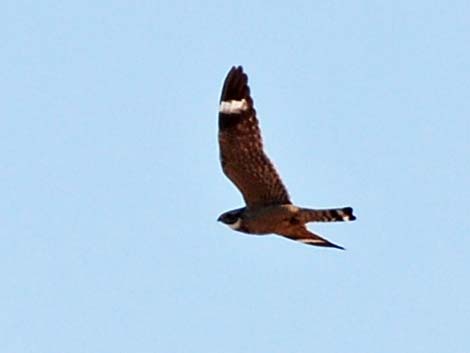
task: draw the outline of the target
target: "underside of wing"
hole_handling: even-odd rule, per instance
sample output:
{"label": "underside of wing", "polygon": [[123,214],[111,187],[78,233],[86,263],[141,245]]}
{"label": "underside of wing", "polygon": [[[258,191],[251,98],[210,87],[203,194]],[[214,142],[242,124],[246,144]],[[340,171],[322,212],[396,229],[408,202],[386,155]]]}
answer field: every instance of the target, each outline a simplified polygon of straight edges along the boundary
{"label": "underside of wing", "polygon": [[324,238],[323,238],[316,234],[311,232],[303,225],[299,225],[298,227],[293,227],[287,231],[279,235],[281,235],[292,240],[298,241],[310,245],[324,247],[329,247],[344,250],[343,247],[333,243]]}
{"label": "underside of wing", "polygon": [[228,74],[223,87],[219,111],[219,137],[220,157],[223,170],[226,175],[237,187],[241,192],[248,207],[255,207],[276,204],[286,204],[291,203],[287,191],[273,165],[264,152],[261,135],[256,114],[248,85],[248,79],[241,66],[233,67]]}

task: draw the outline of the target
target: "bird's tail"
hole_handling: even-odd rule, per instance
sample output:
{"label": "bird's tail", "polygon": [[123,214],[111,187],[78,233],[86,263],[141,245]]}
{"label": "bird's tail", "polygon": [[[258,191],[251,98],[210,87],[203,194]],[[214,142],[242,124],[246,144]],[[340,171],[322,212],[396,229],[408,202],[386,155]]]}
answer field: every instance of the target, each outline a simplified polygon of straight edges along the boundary
{"label": "bird's tail", "polygon": [[320,210],[301,208],[300,211],[299,219],[301,223],[316,222],[325,222],[348,221],[353,221],[357,218],[353,214],[353,209],[350,207],[344,207],[346,208],[324,209],[318,209]]}

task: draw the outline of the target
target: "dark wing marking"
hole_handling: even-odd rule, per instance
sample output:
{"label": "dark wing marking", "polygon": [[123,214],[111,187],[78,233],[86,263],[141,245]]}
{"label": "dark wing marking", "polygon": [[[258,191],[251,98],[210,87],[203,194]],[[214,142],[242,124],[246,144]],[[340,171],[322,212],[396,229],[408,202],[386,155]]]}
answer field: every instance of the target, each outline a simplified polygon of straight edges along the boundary
{"label": "dark wing marking", "polygon": [[232,68],[227,75],[222,91],[219,115],[219,137],[220,157],[223,170],[226,175],[237,187],[241,192],[248,207],[255,207],[276,204],[290,204],[291,202],[287,191],[273,165],[263,150],[262,140],[256,114],[248,85],[248,79],[241,66]]}

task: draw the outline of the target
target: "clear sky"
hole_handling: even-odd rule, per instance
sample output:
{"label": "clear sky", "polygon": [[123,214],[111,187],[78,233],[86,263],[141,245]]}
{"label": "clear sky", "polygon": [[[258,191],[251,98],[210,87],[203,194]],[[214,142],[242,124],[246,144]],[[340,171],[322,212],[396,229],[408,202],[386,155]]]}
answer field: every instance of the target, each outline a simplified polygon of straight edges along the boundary
{"label": "clear sky", "polygon": [[[99,352],[320,353],[470,353],[470,3],[466,1],[199,1],[7,1],[1,5],[0,170],[0,352],[83,353]],[[296,203],[310,207],[354,206],[357,222],[309,226],[347,251],[311,247],[274,236],[254,237],[235,232],[215,221],[221,212],[242,206],[242,197],[220,170],[217,141],[217,111],[221,84],[231,66],[242,64],[248,74],[266,147]]]}

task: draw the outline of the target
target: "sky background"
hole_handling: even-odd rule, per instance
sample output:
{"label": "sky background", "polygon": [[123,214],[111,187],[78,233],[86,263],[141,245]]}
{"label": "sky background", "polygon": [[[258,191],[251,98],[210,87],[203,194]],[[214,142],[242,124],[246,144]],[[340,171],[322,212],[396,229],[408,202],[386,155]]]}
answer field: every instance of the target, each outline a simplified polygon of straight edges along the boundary
{"label": "sky background", "polygon": [[[81,1],[5,1],[0,10],[0,351],[7,353],[175,352],[364,353],[470,353],[470,217],[470,3],[466,1],[208,1]],[[312,247],[273,236],[255,237],[235,232],[215,221],[220,213],[243,205],[240,194],[221,171],[218,159],[217,128],[218,99],[223,81],[232,64],[245,66],[267,149],[296,204],[314,207],[353,206],[359,220],[352,223],[310,225],[311,229],[348,249],[344,251]]]}

